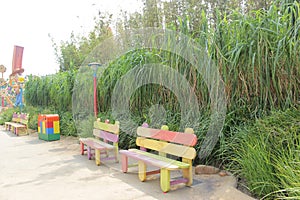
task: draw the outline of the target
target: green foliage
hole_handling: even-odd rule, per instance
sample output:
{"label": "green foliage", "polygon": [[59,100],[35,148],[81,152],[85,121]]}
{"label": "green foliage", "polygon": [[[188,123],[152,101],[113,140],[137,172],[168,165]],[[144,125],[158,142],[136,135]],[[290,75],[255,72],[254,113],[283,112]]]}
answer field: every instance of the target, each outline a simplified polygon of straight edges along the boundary
{"label": "green foliage", "polygon": [[72,32],[70,36],[70,41],[61,41],[59,45],[51,37],[57,60],[60,66],[60,72],[78,70],[82,65],[87,56],[99,43],[112,36],[112,32],[109,26],[111,22],[112,14],[102,13],[99,11],[98,15],[95,19],[95,25],[93,31],[89,32],[88,36],[77,36]]}
{"label": "green foliage", "polygon": [[56,110],[65,111],[71,111],[72,107],[72,92],[74,83],[74,79],[77,72],[75,71],[66,71],[68,72],[63,72],[52,75],[42,77],[30,76],[28,81],[26,83],[25,88],[26,86],[26,91],[24,95],[25,100],[27,105],[46,107],[51,107]]}
{"label": "green foliage", "polygon": [[79,120],[76,121],[77,135],[82,138],[91,137],[93,137],[93,124],[95,120],[95,117],[93,116],[88,117],[87,119]]}
{"label": "green foliage", "polygon": [[[300,85],[300,62],[299,58],[300,46],[300,6],[298,1],[262,1],[255,0],[218,2],[213,0],[195,1],[163,1],[145,0],[144,13],[124,14],[124,19],[117,22],[117,33],[126,40],[126,31],[147,26],[168,28],[185,34],[190,37],[206,50],[208,54],[216,64],[223,79],[225,86],[228,111],[223,129],[218,143],[210,157],[203,161],[196,157],[194,164],[206,162],[221,166],[225,166],[246,181],[247,186],[256,196],[272,199],[295,199],[300,197],[299,174],[300,169],[299,128],[299,109],[273,112],[270,116],[270,110],[283,110],[293,107],[299,103]],[[78,72],[73,70],[79,68],[93,49],[104,40],[112,36],[109,26],[111,17],[100,14],[94,30],[86,37],[77,37],[72,33],[70,40],[63,42],[59,45],[54,44],[61,72],[51,76],[41,77],[31,77],[26,84],[25,99],[27,105],[50,107],[49,112],[57,112],[61,118],[61,134],[85,137],[92,135],[94,117],[86,117],[94,110],[83,111],[82,105],[92,105],[86,97],[91,94],[91,73],[83,67]],[[117,82],[130,70],[135,67],[141,67],[148,63],[158,63],[171,67],[183,75],[193,88],[200,106],[201,118],[194,130],[199,139],[196,148],[198,153],[210,123],[210,96],[206,83],[193,66],[181,57],[160,49],[135,49],[112,61],[99,79],[97,87],[99,115],[101,119],[110,119],[111,124],[116,120],[111,117],[111,96]],[[160,84],[149,84],[138,88],[130,98],[130,110],[132,120],[139,125],[146,121],[152,127],[159,128],[163,124],[167,124],[170,130],[180,131],[181,108],[176,95]],[[135,147],[135,129],[127,132],[121,131],[119,145],[124,149]],[[38,113],[48,111],[29,108],[30,115],[29,126],[36,129]],[[158,105],[164,106],[165,111],[160,117],[150,109]],[[11,120],[12,111],[2,115],[0,122]],[[82,95],[73,97],[76,101],[71,101],[74,90],[82,90]],[[125,125],[121,124],[121,130],[126,130]],[[194,125],[186,122],[185,127]]]}
{"label": "green foliage", "polygon": [[29,114],[28,127],[29,128],[33,130],[37,130],[38,124],[38,114],[41,113],[41,109],[40,109],[36,107],[31,106],[27,106],[24,108],[24,112],[28,114]]}
{"label": "green foliage", "polygon": [[16,108],[9,108],[7,109],[2,111],[0,115],[0,125],[4,125],[5,122],[10,122],[12,119],[13,113],[20,111]]}
{"label": "green foliage", "polygon": [[300,196],[299,184],[300,176],[299,172],[300,168],[300,109],[294,109],[272,112],[272,114],[256,121],[254,124],[238,129],[236,133],[229,139],[227,144],[230,149],[227,158],[231,161],[228,167],[238,175],[246,180],[247,186],[252,193],[262,197],[273,199],[276,198],[287,198],[291,199]]}
{"label": "green foliage", "polygon": [[60,114],[60,131],[62,135],[71,136],[77,136],[77,132],[76,125],[71,112],[64,112]]}

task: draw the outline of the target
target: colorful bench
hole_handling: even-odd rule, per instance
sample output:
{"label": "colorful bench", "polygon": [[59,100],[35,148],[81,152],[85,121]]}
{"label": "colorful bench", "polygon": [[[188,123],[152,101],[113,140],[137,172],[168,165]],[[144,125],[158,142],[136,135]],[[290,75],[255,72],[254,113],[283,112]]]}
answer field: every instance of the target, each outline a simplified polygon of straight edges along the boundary
{"label": "colorful bench", "polygon": [[[109,124],[109,122],[107,119],[104,124],[104,122],[100,122],[100,119],[96,119],[98,120],[94,122],[93,136],[94,134],[95,138],[81,138],[79,139],[81,148],[81,154],[84,155],[84,151],[87,151],[88,159],[91,160],[93,156],[95,157],[95,161],[97,165],[100,165],[102,159],[103,160],[108,160],[115,159],[116,162],[118,162],[118,151],[119,129],[119,122],[117,121],[113,124]],[[109,156],[109,154],[110,150],[111,151],[115,152],[113,156]],[[107,156],[103,158],[101,158],[101,154],[105,154]]]}
{"label": "colorful bench", "polygon": [[[147,176],[153,174],[160,173],[160,185],[163,192],[167,192],[171,189],[171,185],[183,183],[187,186],[191,186],[193,182],[192,171],[192,161],[196,155],[196,151],[193,147],[197,142],[197,137],[194,133],[193,129],[187,128],[184,133],[169,131],[167,126],[163,126],[162,129],[155,129],[143,127],[138,127],[136,143],[141,148],[140,150],[136,149],[122,150],[120,151],[122,163],[122,170],[125,174],[128,170],[128,157],[138,161],[138,176],[141,181],[145,181]],[[170,174],[171,170],[182,170],[183,177],[175,180],[171,181]],[[159,170],[151,171],[147,172],[147,165],[151,165],[159,168]],[[180,161],[166,157],[169,155],[177,156],[183,159]],[[146,149],[151,150],[151,152],[144,151]]]}
{"label": "colorful bench", "polygon": [[[29,115],[25,113],[20,114],[14,113],[12,118],[12,122],[5,122],[5,130],[11,131],[12,132],[18,136],[21,134],[28,134],[28,125]],[[20,129],[24,130],[25,132],[20,133]]]}

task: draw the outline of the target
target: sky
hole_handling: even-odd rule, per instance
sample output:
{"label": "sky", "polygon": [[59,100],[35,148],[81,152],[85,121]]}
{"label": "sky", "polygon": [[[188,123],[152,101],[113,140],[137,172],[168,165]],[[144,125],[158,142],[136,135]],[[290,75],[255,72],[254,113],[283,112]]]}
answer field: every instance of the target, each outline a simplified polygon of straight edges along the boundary
{"label": "sky", "polygon": [[67,41],[70,37],[72,30],[75,34],[86,34],[93,29],[94,22],[93,18],[97,15],[98,11],[111,13],[117,18],[119,9],[125,10],[129,12],[133,12],[140,9],[142,2],[139,0],[42,0],[11,0],[0,2],[0,64],[4,65],[7,69],[4,75],[5,79],[11,74],[12,68],[12,61],[14,45],[20,46],[24,47],[22,68],[25,69],[23,76],[31,74],[40,76],[55,73],[60,69],[56,59],[49,34],[58,44],[62,41]]}

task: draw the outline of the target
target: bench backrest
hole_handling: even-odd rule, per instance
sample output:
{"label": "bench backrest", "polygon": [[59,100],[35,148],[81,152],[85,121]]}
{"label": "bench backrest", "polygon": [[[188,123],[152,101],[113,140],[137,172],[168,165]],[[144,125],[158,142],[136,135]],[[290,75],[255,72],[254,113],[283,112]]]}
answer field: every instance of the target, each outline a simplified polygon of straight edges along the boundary
{"label": "bench backrest", "polygon": [[20,121],[19,114],[15,113],[13,113],[12,120],[14,122],[19,122]]}
{"label": "bench backrest", "polygon": [[108,141],[114,143],[118,143],[119,137],[119,122],[117,121],[116,120],[115,124],[109,124],[109,122],[107,119],[106,122],[101,122],[99,118],[98,120],[94,122],[94,125],[93,134],[95,137],[103,139],[103,141]]}
{"label": "bench backrest", "polygon": [[20,114],[19,118],[20,116],[20,123],[27,125],[28,124],[29,116],[29,115],[25,113],[21,113],[23,114]]}
{"label": "bench backrest", "polygon": [[15,122],[27,125],[28,124],[29,116],[28,114],[24,113],[19,114],[15,113],[13,113],[12,120],[14,122]]}
{"label": "bench backrest", "polygon": [[[143,127],[138,127],[137,132],[138,138],[137,136],[136,143],[137,145],[144,148],[154,150],[159,152],[168,154],[188,159],[194,159],[196,155],[196,151],[193,147],[197,142],[197,137],[194,133],[193,129],[187,128],[184,133],[180,132],[175,132],[167,130],[156,129]],[[163,127],[166,129],[166,126]]]}

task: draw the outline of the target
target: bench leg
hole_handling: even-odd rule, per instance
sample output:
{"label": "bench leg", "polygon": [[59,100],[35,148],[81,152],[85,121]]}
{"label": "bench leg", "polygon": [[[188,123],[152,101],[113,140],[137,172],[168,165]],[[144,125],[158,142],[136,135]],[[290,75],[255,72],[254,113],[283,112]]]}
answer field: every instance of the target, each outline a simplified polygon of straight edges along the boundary
{"label": "bench leg", "polygon": [[18,137],[18,128],[15,128],[15,133]]}
{"label": "bench leg", "polygon": [[186,186],[190,186],[194,183],[193,182],[192,172],[193,174],[192,169],[192,160],[186,159],[183,158],[182,161],[186,163],[190,164],[190,167],[186,169],[184,169],[182,170],[183,174],[183,178],[184,178],[188,179],[188,183],[187,181]]}
{"label": "bench leg", "polygon": [[84,143],[80,141],[81,153],[81,155],[84,155]]}
{"label": "bench leg", "polygon": [[145,163],[141,161],[138,161],[138,175],[141,182],[142,180],[142,182],[146,180],[146,173],[147,167]]}
{"label": "bench leg", "polygon": [[121,157],[122,161],[121,159],[122,165],[122,169],[123,173],[127,173],[128,169],[128,157],[125,155],[123,153]]}
{"label": "bench leg", "polygon": [[161,188],[163,192],[168,192],[170,189],[170,171],[168,169],[162,168],[160,171],[160,182]]}
{"label": "bench leg", "polygon": [[91,147],[88,146],[87,149],[87,155],[89,160],[91,160],[92,156],[92,152]]}
{"label": "bench leg", "polygon": [[118,143],[116,143],[115,145],[114,143],[115,149],[115,160],[118,164],[119,160],[119,154]]}
{"label": "bench leg", "polygon": [[95,149],[95,159],[96,165],[100,166],[98,165],[100,165],[100,150],[99,149]]}

